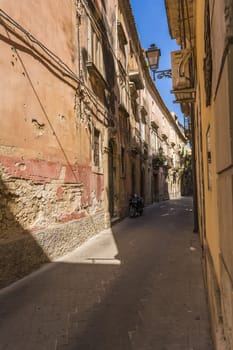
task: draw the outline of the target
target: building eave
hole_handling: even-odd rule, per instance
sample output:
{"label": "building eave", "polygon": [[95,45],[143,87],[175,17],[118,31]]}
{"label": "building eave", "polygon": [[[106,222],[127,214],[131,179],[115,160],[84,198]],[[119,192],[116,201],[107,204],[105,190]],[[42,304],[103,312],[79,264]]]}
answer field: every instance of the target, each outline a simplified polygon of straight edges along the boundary
{"label": "building eave", "polygon": [[184,35],[186,41],[189,42],[189,46],[193,46],[194,38],[195,40],[194,27],[195,16],[194,9],[194,0],[188,0],[183,4],[178,0],[165,0],[165,5],[167,17],[168,21],[169,33],[172,39],[176,39],[178,45],[186,47],[186,43],[184,43]]}

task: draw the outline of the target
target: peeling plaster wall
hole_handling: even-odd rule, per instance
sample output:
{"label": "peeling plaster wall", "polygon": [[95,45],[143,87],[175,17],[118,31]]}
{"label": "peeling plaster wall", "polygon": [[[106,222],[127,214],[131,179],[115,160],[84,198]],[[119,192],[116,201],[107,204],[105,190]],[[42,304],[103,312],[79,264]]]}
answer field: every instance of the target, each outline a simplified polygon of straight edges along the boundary
{"label": "peeling plaster wall", "polygon": [[[7,285],[38,267],[43,263],[51,260],[70,251],[98,232],[105,227],[105,216],[103,208],[103,190],[102,177],[98,180],[96,175],[92,174],[90,167],[76,167],[75,172],[78,182],[73,182],[67,166],[54,163],[33,161],[20,162],[16,159],[0,157],[0,254],[1,258],[0,267],[1,274],[0,281],[0,287]],[[40,175],[43,168],[43,176]]]}
{"label": "peeling plaster wall", "polygon": [[[23,230],[31,230],[35,231],[56,224],[87,216],[95,213],[103,208],[103,184],[99,184],[96,176],[91,173],[90,167],[78,167],[72,169],[73,174],[71,176],[69,167],[62,164],[35,160],[20,162],[15,158],[0,157],[0,164],[1,180],[0,184],[1,192],[1,203],[0,228],[2,229],[0,233],[0,238],[11,238],[21,233],[12,231],[12,222],[16,221]],[[76,181],[72,178],[75,174]]]}

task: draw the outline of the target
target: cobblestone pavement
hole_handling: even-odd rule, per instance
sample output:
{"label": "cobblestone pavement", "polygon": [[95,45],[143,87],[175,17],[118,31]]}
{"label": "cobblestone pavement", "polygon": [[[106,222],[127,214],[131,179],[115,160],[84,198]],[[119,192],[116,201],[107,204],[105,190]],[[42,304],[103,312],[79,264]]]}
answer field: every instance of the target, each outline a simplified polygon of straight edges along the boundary
{"label": "cobblestone pavement", "polygon": [[144,216],[134,219],[126,219],[109,230],[104,231],[90,240],[71,254],[56,262],[47,265],[35,273],[0,292],[0,350],[212,350],[209,329],[209,323],[201,267],[201,251],[198,236],[192,232],[192,202],[190,198],[179,199],[146,208]]}

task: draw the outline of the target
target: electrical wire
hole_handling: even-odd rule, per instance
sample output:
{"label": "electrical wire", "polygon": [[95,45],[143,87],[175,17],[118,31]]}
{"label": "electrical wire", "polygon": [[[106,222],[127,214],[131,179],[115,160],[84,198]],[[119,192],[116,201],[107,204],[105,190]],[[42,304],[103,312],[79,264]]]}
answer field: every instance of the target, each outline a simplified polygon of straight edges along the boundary
{"label": "electrical wire", "polygon": [[[78,83],[80,88],[84,94],[86,93],[92,102],[96,109],[100,111],[104,119],[106,118],[106,115],[113,120],[116,125],[119,125],[119,123],[114,116],[105,105],[101,103],[92,90],[86,85],[84,81],[73,72],[66,63],[61,60],[60,58],[44,45],[29,32],[25,29],[5,12],[0,8],[0,17],[15,27],[21,32],[26,35],[29,40],[38,46],[58,65],[63,69],[66,75]],[[106,41],[106,43],[111,52],[114,59],[115,65],[118,63],[118,59],[111,44],[106,31],[103,31],[99,25],[96,18],[92,15],[84,0],[78,0],[82,4],[85,11],[88,16],[95,24],[101,32],[103,36],[102,36]],[[4,21],[1,22],[5,25]],[[97,117],[96,113],[94,117]],[[93,115],[95,113],[92,111]]]}
{"label": "electrical wire", "polygon": [[67,73],[73,79],[78,82],[81,82],[79,78],[77,76],[61,59],[56,55],[52,52],[39,41],[31,34],[27,31],[19,24],[15,21],[9,16],[1,9],[0,10],[0,16],[4,19],[10,23],[26,35],[27,38],[32,42],[40,47],[46,54],[60,65],[63,67],[63,68]]}
{"label": "electrical wire", "polygon": [[[65,71],[66,75],[75,81],[81,86],[82,86],[84,90],[95,105],[97,105],[102,109],[104,110],[104,115],[107,111],[109,116],[110,113],[104,105],[100,103],[100,102],[96,97],[96,96],[88,86],[63,62],[60,58],[44,45],[37,39],[12,18],[5,12],[1,9],[0,10],[0,17],[2,18],[13,26],[15,27],[21,32],[26,35],[27,38],[32,42],[38,46],[54,61]],[[4,22],[1,23],[5,24]]]}

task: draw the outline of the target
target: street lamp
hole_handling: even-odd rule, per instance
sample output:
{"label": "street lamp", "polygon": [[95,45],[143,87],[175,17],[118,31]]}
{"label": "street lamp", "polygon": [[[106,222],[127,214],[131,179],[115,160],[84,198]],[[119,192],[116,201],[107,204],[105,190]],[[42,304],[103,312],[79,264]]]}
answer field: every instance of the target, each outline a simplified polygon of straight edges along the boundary
{"label": "street lamp", "polygon": [[161,70],[159,71],[157,70],[159,66],[159,60],[161,55],[161,51],[160,50],[155,44],[151,44],[148,50],[146,51],[146,55],[148,60],[149,66],[153,74],[153,79],[155,82],[155,75],[157,75],[157,78],[160,79],[164,78],[164,77],[168,78],[172,78],[172,74],[171,69],[165,70]]}

